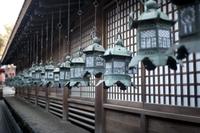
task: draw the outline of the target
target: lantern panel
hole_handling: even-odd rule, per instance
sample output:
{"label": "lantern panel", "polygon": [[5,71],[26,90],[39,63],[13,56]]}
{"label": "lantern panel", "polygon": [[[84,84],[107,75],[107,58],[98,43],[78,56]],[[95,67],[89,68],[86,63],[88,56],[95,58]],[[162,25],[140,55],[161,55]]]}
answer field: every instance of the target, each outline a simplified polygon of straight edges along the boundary
{"label": "lantern panel", "polygon": [[64,70],[60,70],[60,79],[63,80],[65,79],[65,71]]}
{"label": "lantern panel", "polygon": [[92,56],[87,56],[86,59],[86,67],[94,67],[94,57]]}
{"label": "lantern panel", "polygon": [[102,57],[98,56],[96,58],[96,62],[95,63],[96,67],[103,67],[104,65],[104,59]]}
{"label": "lantern panel", "polygon": [[70,70],[70,74],[71,76],[69,77],[73,78],[74,76],[74,68],[72,66]]}
{"label": "lantern panel", "polygon": [[46,80],[48,78],[47,74],[48,76],[48,72],[46,70],[45,74],[45,78]]}
{"label": "lantern panel", "polygon": [[170,30],[163,29],[159,29],[158,32],[158,44],[160,48],[170,48],[171,44],[170,35]]}
{"label": "lantern panel", "polygon": [[36,72],[36,79],[40,79],[40,72]]}
{"label": "lantern panel", "polygon": [[140,31],[140,48],[143,49],[156,48],[157,47],[156,44],[156,30],[150,29],[146,30],[144,30]]}
{"label": "lantern panel", "polygon": [[54,76],[54,81],[59,81],[59,73],[55,73]]}
{"label": "lantern panel", "polygon": [[41,75],[42,80],[43,79],[45,79],[45,74],[43,72]]}
{"label": "lantern panel", "polygon": [[73,70],[75,70],[74,75],[75,73],[74,77],[81,77],[82,75],[83,70],[84,70],[82,66],[78,66]]}
{"label": "lantern panel", "polygon": [[69,80],[70,78],[70,71],[66,71],[65,74],[65,80]]}
{"label": "lantern panel", "polygon": [[112,62],[106,62],[106,69],[105,74],[112,74]]}
{"label": "lantern panel", "polygon": [[53,71],[49,71],[47,74],[47,78],[49,79],[53,79]]}
{"label": "lantern panel", "polygon": [[125,62],[124,60],[121,61],[119,60],[115,61],[114,60],[113,69],[113,73],[116,74],[125,74],[126,73],[126,69]]}

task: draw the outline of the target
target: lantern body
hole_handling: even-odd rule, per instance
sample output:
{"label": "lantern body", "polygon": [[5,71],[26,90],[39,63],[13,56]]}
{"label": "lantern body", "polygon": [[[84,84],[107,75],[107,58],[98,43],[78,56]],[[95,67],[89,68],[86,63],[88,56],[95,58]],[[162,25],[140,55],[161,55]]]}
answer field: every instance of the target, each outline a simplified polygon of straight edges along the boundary
{"label": "lantern body", "polygon": [[174,24],[175,22],[169,19],[169,17],[158,9],[157,10],[158,6],[154,0],[148,0],[145,4],[146,8],[145,12],[141,14],[137,20],[134,19],[133,13],[130,14],[130,28],[137,28],[137,49],[138,47],[137,55],[133,57],[130,64],[129,63],[129,68],[135,68],[141,60],[147,70],[153,70],[158,66],[168,65],[171,69],[176,70],[177,68],[176,64],[176,60],[171,49],[171,52],[170,49],[172,45],[171,32],[171,28]]}
{"label": "lantern body", "polygon": [[83,57],[79,56],[80,57],[76,57],[71,60],[70,67],[70,82],[69,86],[71,87],[78,86],[80,83],[83,86],[87,86],[89,82],[89,79],[88,78],[84,78],[83,76],[84,72],[85,62]]}
{"label": "lantern body", "polygon": [[180,60],[185,58],[191,53],[200,52],[200,30],[199,26],[200,20],[200,1],[198,0],[191,0],[183,2],[182,1],[180,2],[176,0],[172,0],[173,3],[177,4],[178,8],[178,12],[179,20],[178,18],[179,24],[179,31],[180,29],[179,35],[180,41],[179,39],[179,44],[177,47],[177,59],[181,59]]}
{"label": "lantern body", "polygon": [[129,72],[128,65],[131,59],[131,54],[124,46],[123,48],[123,43],[122,39],[117,39],[115,43],[115,47],[111,48],[106,50],[103,57],[105,60],[105,72],[104,77],[105,85],[107,88],[110,87],[115,84],[121,88],[122,90],[126,89],[127,86],[131,86],[131,77],[128,72]]}
{"label": "lantern body", "polygon": [[53,74],[54,72],[54,85],[55,87],[59,87],[60,75],[60,70],[57,66],[57,68],[55,68]]}
{"label": "lantern body", "polygon": [[66,83],[67,85],[70,79],[70,62],[68,58],[67,60],[60,65],[60,84],[62,88]]}
{"label": "lantern body", "polygon": [[54,72],[54,66],[51,64],[47,65],[45,67],[45,73],[46,85],[49,86],[49,84],[53,84],[54,79],[54,75],[53,70]]}
{"label": "lantern body", "polygon": [[102,45],[100,45],[100,39],[99,39],[96,37],[93,38],[93,43],[84,49],[85,57],[86,58],[85,61],[85,73],[84,75],[86,76],[90,74],[95,75],[93,76],[99,77],[104,73],[105,69],[105,62],[103,58],[102,59],[102,55],[103,55],[105,51]]}
{"label": "lantern body", "polygon": [[32,84],[35,85],[36,85],[36,72],[34,68],[31,72],[32,78]]}

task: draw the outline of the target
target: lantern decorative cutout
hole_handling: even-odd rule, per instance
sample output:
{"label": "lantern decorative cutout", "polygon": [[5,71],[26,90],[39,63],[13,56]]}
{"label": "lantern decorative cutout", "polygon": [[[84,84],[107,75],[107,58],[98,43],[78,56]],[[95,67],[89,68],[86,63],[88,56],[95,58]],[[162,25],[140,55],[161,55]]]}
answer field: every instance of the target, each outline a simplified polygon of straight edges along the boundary
{"label": "lantern decorative cutout", "polygon": [[37,66],[35,69],[35,81],[38,86],[40,86],[42,81],[41,80],[42,77],[41,76],[42,69],[41,66]]}
{"label": "lantern decorative cutout", "polygon": [[156,2],[153,0],[148,0],[145,4],[145,11],[139,16],[138,20],[134,19],[134,14],[132,11],[130,14],[130,28],[137,28],[137,39],[138,43],[137,46],[138,50],[137,55],[133,57],[129,65],[130,68],[136,67],[141,60],[147,70],[154,70],[157,66],[161,66],[168,65],[171,69],[175,70],[177,69],[175,56],[173,55],[173,51],[171,48],[172,42],[170,29],[175,23],[175,21],[171,20],[167,15],[159,10],[158,11],[158,6]]}
{"label": "lantern decorative cutout", "polygon": [[45,84],[45,79],[46,81],[45,76],[45,70],[44,66],[40,65],[41,73],[41,82],[40,86],[44,86]]}
{"label": "lantern decorative cutout", "polygon": [[191,53],[200,52],[200,30],[199,26],[200,20],[200,12],[199,14],[200,8],[200,1],[198,0],[172,0],[172,2],[178,6],[178,12],[179,20],[178,18],[179,26],[179,36],[180,40],[179,41],[179,45],[176,46],[177,52],[177,59],[181,60],[185,58]]}
{"label": "lantern decorative cutout", "polygon": [[59,87],[60,73],[60,68],[59,67],[55,67],[53,72],[54,74],[54,85],[55,87]]}
{"label": "lantern decorative cutout", "polygon": [[53,74],[54,68],[54,66],[51,61],[49,64],[45,65],[45,76],[46,82],[46,86],[49,87],[49,86],[52,87],[54,79],[54,72]]}
{"label": "lantern decorative cutout", "polygon": [[70,79],[69,88],[81,85],[82,86],[88,86],[89,82],[89,78],[87,77],[83,77],[85,64],[85,60],[82,54],[81,55],[81,51],[80,50],[79,55],[80,56],[72,58],[70,64]]}
{"label": "lantern decorative cutout", "polygon": [[105,69],[105,62],[103,58],[101,57],[104,53],[105,51],[102,45],[100,45],[100,40],[97,36],[93,37],[93,43],[84,49],[83,52],[85,55],[86,60],[85,61],[85,72],[84,76],[87,76],[91,74],[95,76],[96,77],[102,77],[100,76],[104,73]]}
{"label": "lantern decorative cutout", "polygon": [[29,74],[29,71],[28,70],[24,70],[23,73],[24,79],[23,80],[26,87],[27,85],[27,87],[31,85],[30,82],[31,84],[31,78]]}
{"label": "lantern decorative cutout", "polygon": [[35,68],[36,70],[36,65],[34,63],[30,69],[30,73],[32,85],[36,85],[36,72]]}
{"label": "lantern decorative cutout", "polygon": [[70,56],[66,56],[65,62],[61,63],[60,68],[60,84],[62,88],[64,85],[69,83],[70,77]]}
{"label": "lantern decorative cutout", "polygon": [[105,88],[108,88],[114,85],[115,84],[123,90],[124,90],[129,86],[131,86],[131,76],[127,73],[129,73],[128,65],[131,59],[131,52],[126,49],[123,44],[123,41],[120,34],[118,32],[117,37],[115,42],[115,46],[112,48],[107,49],[104,54],[103,57],[105,60],[105,67],[104,80]]}

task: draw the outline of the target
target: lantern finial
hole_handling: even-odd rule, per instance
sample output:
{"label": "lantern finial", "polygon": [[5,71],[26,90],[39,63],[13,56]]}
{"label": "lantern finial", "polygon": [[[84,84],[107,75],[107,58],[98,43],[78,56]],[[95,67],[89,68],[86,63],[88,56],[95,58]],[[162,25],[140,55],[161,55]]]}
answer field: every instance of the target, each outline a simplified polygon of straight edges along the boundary
{"label": "lantern finial", "polygon": [[147,0],[149,1],[145,2],[145,6],[147,11],[153,10],[157,10],[158,8],[158,6],[155,0]]}
{"label": "lantern finial", "polygon": [[115,45],[118,46],[124,47],[123,42],[123,40],[120,32],[119,31],[116,35],[115,41]]}

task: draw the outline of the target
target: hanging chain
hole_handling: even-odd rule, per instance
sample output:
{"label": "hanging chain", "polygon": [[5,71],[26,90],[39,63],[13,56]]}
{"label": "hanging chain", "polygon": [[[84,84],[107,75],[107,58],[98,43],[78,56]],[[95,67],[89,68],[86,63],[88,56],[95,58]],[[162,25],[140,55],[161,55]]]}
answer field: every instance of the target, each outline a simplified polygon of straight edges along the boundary
{"label": "hanging chain", "polygon": [[40,55],[41,53],[40,58],[40,62],[43,63],[42,57],[44,56],[42,55],[43,49],[43,25],[42,23],[41,34],[41,48],[40,53],[41,51]]}
{"label": "hanging chain", "polygon": [[39,39],[38,30],[36,33],[36,64],[38,64],[38,60],[39,50]]}
{"label": "hanging chain", "polygon": [[96,36],[97,32],[97,8],[99,4],[97,0],[95,0],[93,4],[95,8],[95,14],[94,18],[95,16],[94,27],[95,25],[94,30],[94,36]]}
{"label": "hanging chain", "polygon": [[[80,4],[80,0],[79,1],[79,9],[77,14],[79,15],[80,25],[80,52],[81,52],[82,48],[82,12]],[[80,53],[78,53],[80,54],[82,53]]]}
{"label": "hanging chain", "polygon": [[35,44],[36,40],[35,42],[36,38],[35,40],[36,36],[33,32],[33,41],[32,46],[33,44],[33,49],[32,53],[33,57],[32,66],[34,64],[35,60],[35,54],[36,56],[35,49],[36,44],[35,46]]}
{"label": "hanging chain", "polygon": [[[70,0],[68,0],[68,25],[67,38],[67,43],[68,47],[70,44],[70,36],[69,38],[70,34]],[[69,55],[69,50],[68,52]],[[67,48],[69,49],[69,47]]]}
{"label": "hanging chain", "polygon": [[59,62],[60,60],[60,52],[61,38],[61,30],[62,26],[61,19],[62,15],[61,17],[62,13],[61,12],[61,7],[59,10],[59,22],[57,26],[59,31],[59,35],[58,35],[59,37],[59,41],[58,46],[59,44],[58,48],[59,46],[58,51],[58,55],[59,53],[58,58]]}
{"label": "hanging chain", "polygon": [[52,62],[53,49],[53,40],[54,28],[53,30],[54,26],[54,12],[52,12],[51,25],[51,54],[50,59]]}
{"label": "hanging chain", "polygon": [[46,62],[48,59],[48,39],[49,33],[48,35],[49,30],[48,32],[48,27],[49,23],[48,25],[48,20],[47,18],[46,29],[46,53],[45,51],[46,55]]}
{"label": "hanging chain", "polygon": [[117,17],[116,16],[117,22],[117,30],[118,30],[116,35],[115,38],[116,39],[118,39],[120,37],[121,39],[121,32],[119,28],[120,28],[119,23],[120,25],[120,5],[119,7],[120,0],[115,0],[116,2],[116,7],[117,5],[116,9],[116,13]]}

